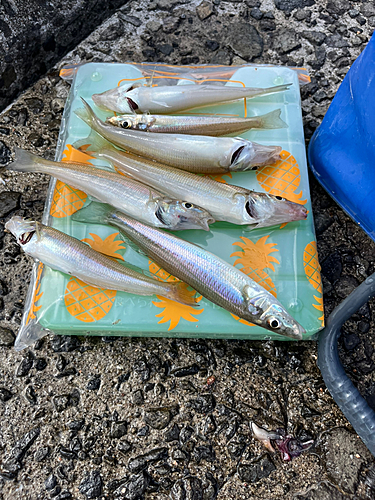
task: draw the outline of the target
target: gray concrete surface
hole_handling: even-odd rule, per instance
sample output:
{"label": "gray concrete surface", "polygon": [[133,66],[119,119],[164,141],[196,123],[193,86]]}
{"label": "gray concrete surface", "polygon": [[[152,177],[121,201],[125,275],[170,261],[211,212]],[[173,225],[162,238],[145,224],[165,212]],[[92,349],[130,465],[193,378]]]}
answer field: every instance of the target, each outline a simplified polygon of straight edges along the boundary
{"label": "gray concrete surface", "polygon": [[[176,500],[305,499],[371,499],[375,497],[375,462],[327,392],[316,365],[316,344],[308,343],[293,344],[274,342],[216,341],[48,337],[26,351],[18,354],[11,348],[20,320],[32,263],[1,228],[12,214],[40,219],[49,179],[41,175],[3,173],[0,188],[0,243],[2,247],[0,267],[0,499],[103,498]],[[65,63],[84,61],[162,61],[170,63],[239,63],[249,61],[307,66],[313,81],[302,90],[305,131],[308,140],[322,118],[340,82],[369,39],[375,24],[375,12],[372,2],[287,0],[190,2],[155,0],[129,3],[121,14],[115,14],[60,62],[56,70]],[[375,245],[310,178],[320,259],[323,270],[325,310],[327,314],[374,269]],[[0,164],[7,163],[16,144],[52,159],[68,85],[53,74],[42,78],[0,115]],[[372,301],[344,326],[340,347],[341,358],[350,376],[371,406],[375,409],[375,330]],[[315,446],[288,463],[282,460],[279,452],[271,453],[252,437],[249,426],[251,420],[268,429],[280,428],[297,439],[296,445],[313,438]]]}

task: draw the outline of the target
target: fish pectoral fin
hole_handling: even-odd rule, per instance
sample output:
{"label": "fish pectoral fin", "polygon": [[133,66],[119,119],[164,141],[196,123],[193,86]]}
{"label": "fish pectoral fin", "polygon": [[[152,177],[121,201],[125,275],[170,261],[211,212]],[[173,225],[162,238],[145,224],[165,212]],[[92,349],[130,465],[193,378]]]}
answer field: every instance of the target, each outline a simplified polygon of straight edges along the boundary
{"label": "fish pectoral fin", "polygon": [[254,224],[250,224],[243,226],[242,225],[242,229],[246,232],[251,232],[256,229],[260,227],[258,223]]}
{"label": "fish pectoral fin", "polygon": [[156,118],[155,117],[151,115],[149,111],[147,111],[142,114],[142,120],[147,126],[152,125],[156,122]]}
{"label": "fish pectoral fin", "polygon": [[39,241],[41,239],[41,235],[39,229],[39,224],[40,223],[36,222],[35,227],[35,229],[37,237],[37,241]]}
{"label": "fish pectoral fin", "polygon": [[[246,304],[247,309],[249,313],[255,316],[259,315],[262,311],[262,310],[258,305],[254,304],[254,300],[253,300],[259,293],[258,289],[248,284],[243,288],[242,295]],[[255,282],[254,283],[256,286]]]}
{"label": "fish pectoral fin", "polygon": [[151,205],[158,204],[158,203],[160,200],[160,198],[158,197],[153,197],[153,194],[151,190],[149,192],[149,198],[147,202],[146,203],[147,207],[150,207]]}
{"label": "fish pectoral fin", "polygon": [[234,200],[232,201],[236,201],[240,199],[241,201],[242,197],[244,200],[245,196],[244,193],[238,192],[234,192],[236,193],[233,193],[231,197]]}

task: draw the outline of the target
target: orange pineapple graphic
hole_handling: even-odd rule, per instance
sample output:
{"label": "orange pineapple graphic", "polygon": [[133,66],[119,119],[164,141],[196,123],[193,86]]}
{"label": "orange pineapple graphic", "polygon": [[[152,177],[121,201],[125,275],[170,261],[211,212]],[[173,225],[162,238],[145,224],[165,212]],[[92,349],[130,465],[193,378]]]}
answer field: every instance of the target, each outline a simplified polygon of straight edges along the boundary
{"label": "orange pineapple graphic", "polygon": [[36,318],[36,314],[35,313],[41,309],[42,305],[43,304],[36,305],[36,304],[42,296],[44,292],[40,292],[41,284],[41,277],[44,265],[42,264],[44,263],[39,262],[37,270],[37,274],[33,295],[32,300],[27,317],[26,321],[26,325],[28,325],[29,321]]}
{"label": "orange pineapple graphic", "polygon": [[[113,305],[117,292],[116,290],[101,289],[85,283],[76,277],[72,277],[68,282],[64,297],[64,303],[70,315],[83,322],[93,322],[101,319],[109,312]],[[92,239],[88,238],[82,240],[90,245],[93,249],[106,255],[112,258],[124,260],[122,256],[118,254],[118,251],[125,248],[123,240],[114,240],[120,233],[113,233],[103,240],[98,235],[90,233]]]}
{"label": "orange pineapple graphic", "polygon": [[[268,235],[267,235],[254,242],[247,238],[241,237],[242,242],[233,243],[233,246],[239,246],[242,250],[233,253],[229,257],[238,257],[233,265],[236,266],[237,264],[241,265],[240,270],[262,286],[273,295],[276,297],[277,295],[276,287],[271,278],[265,270],[268,269],[274,272],[275,271],[274,264],[281,264],[271,253],[279,251],[276,247],[277,243],[267,243]],[[232,314],[235,319],[246,325],[254,326],[253,324]]]}
{"label": "orange pineapple graphic", "polygon": [[324,316],[323,299],[321,277],[320,272],[321,268],[318,260],[317,247],[316,242],[312,241],[305,246],[303,258],[304,264],[304,268],[307,279],[317,292],[318,296],[312,295],[318,304],[312,304],[314,308],[323,313],[318,319],[321,323],[322,328],[324,325]]}
{"label": "orange pineapple graphic", "polygon": [[[162,296],[156,296],[160,300],[151,302],[157,307],[163,309],[163,311],[155,316],[162,319],[157,324],[162,324],[171,321],[167,331],[172,330],[177,327],[181,319],[191,322],[198,322],[199,320],[195,316],[203,313],[204,308],[196,310],[194,307],[178,303]],[[168,273],[152,260],[149,260],[149,271],[160,281],[174,282],[180,280]],[[192,290],[188,292],[193,296],[197,293],[193,290]],[[202,296],[196,299],[197,304],[202,300]],[[188,290],[188,285],[185,286]]]}
{"label": "orange pineapple graphic", "polygon": [[303,192],[301,189],[297,193],[301,180],[301,176],[299,167],[294,157],[288,152],[284,150],[280,153],[281,159],[274,164],[259,168],[256,172],[257,180],[262,188],[270,194],[284,197],[290,201],[301,204],[305,204],[308,200],[302,200]]}
{"label": "orange pineapple graphic", "polygon": [[[83,191],[75,189],[58,180],[57,179],[51,205],[50,214],[54,217],[59,218],[63,218],[71,215],[82,208],[88,196]],[[92,164],[88,161],[94,157],[73,148],[69,143],[63,153],[65,156],[61,161],[70,162],[74,162]]]}
{"label": "orange pineapple graphic", "polygon": [[227,183],[227,180],[223,178],[225,177],[229,177],[228,178],[232,179],[232,175],[231,172],[225,172],[227,173],[219,174],[214,174],[212,175],[208,174],[207,176],[214,180],[221,183]]}

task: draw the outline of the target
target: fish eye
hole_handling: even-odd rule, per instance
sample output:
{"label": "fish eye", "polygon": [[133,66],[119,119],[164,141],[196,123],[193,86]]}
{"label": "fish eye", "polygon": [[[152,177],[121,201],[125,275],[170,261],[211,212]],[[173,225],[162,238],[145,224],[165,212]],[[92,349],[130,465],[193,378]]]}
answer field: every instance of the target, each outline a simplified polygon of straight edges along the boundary
{"label": "fish eye", "polygon": [[124,128],[129,128],[130,126],[129,122],[127,121],[122,121],[121,123],[121,127]]}
{"label": "fish eye", "polygon": [[267,322],[269,326],[273,329],[277,329],[280,328],[281,324],[281,323],[277,318],[273,317],[274,318],[270,318]]}
{"label": "fish eye", "polygon": [[284,199],[280,196],[276,196],[275,198],[280,201],[281,201]]}
{"label": "fish eye", "polygon": [[192,204],[188,202],[183,202],[183,206],[188,209],[193,208],[193,204]]}

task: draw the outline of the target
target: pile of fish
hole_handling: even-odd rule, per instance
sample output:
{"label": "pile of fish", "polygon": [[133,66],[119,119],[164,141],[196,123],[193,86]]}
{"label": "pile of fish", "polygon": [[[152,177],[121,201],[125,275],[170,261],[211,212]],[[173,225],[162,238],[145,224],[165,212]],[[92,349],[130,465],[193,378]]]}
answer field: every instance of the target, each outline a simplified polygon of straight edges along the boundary
{"label": "pile of fish", "polygon": [[97,252],[82,242],[51,227],[14,216],[6,225],[25,252],[54,269],[77,277],[94,286],[142,295],[160,295],[184,304],[199,307],[185,283],[207,299],[240,317],[273,332],[298,340],[305,331],[273,296],[252,279],[217,256],[164,230],[210,230],[210,225],[217,221],[257,228],[306,219],[307,213],[305,207],[282,198],[219,182],[201,174],[219,174],[236,171],[246,171],[277,162],[280,158],[281,147],[261,145],[238,137],[222,137],[256,128],[271,129],[285,127],[279,109],[262,116],[244,118],[213,116],[171,115],[197,107],[285,91],[289,84],[264,89],[213,86],[204,84],[149,87],[131,84],[91,96],[99,108],[122,114],[101,120],[86,101],[75,113],[93,129],[89,137],[73,145],[78,149],[86,145],[91,156],[103,159],[126,175],[82,163],[49,161],[20,149],[16,149],[16,160],[7,168],[16,171],[48,174],[89,195],[96,200],[73,215],[74,220],[87,223],[109,224],[119,229],[126,239],[180,281],[176,283],[160,282],[142,270],[128,264],[124,265]]}

